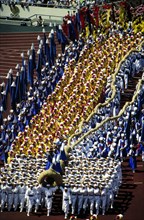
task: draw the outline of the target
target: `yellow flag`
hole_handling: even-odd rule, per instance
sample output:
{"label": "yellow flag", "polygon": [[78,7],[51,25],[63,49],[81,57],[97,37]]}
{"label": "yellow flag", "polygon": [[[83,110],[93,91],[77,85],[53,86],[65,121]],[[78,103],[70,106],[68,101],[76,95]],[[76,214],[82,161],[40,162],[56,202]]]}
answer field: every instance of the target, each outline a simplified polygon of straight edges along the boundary
{"label": "yellow flag", "polygon": [[108,26],[110,24],[109,19],[110,21],[111,9],[107,9],[107,17],[106,22]]}
{"label": "yellow flag", "polygon": [[119,21],[122,26],[123,27],[124,27],[125,21],[125,11],[124,7],[121,6],[120,9],[119,17]]}

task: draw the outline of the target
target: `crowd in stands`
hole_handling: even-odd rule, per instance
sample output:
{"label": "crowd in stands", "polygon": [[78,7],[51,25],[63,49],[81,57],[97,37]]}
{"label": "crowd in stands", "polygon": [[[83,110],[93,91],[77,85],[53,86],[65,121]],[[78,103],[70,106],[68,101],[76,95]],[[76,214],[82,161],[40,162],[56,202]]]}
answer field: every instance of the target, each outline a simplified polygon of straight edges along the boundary
{"label": "crowd in stands", "polygon": [[92,5],[95,4],[102,4],[110,2],[106,0],[97,0],[93,1],[91,0],[87,1],[83,0],[84,1],[78,0],[0,0],[1,4],[6,4],[11,5],[22,4],[20,5],[25,6],[26,3],[27,7],[29,5],[48,6],[49,7],[72,8],[76,8],[82,6],[86,6],[88,4]]}
{"label": "crowd in stands", "polygon": [[[109,207],[113,207],[114,195],[115,197],[122,182],[121,163],[126,157],[130,156],[130,165],[134,173],[136,168],[136,157],[143,154],[144,150],[144,86],[142,80],[141,85],[136,87],[136,96],[134,102],[128,106],[118,118],[111,119],[120,113],[120,105],[121,95],[127,87],[129,79],[144,71],[144,67],[143,46],[141,51],[138,51],[143,39],[142,33],[135,33],[130,22],[125,31],[122,26],[111,21],[108,32],[104,32],[100,29],[96,30],[90,27],[88,20],[88,25],[83,32],[78,34],[78,38],[72,38],[73,32],[69,33],[63,31],[70,41],[69,47],[64,47],[63,54],[59,54],[56,59],[54,36],[54,31],[52,30],[47,41],[45,32],[43,40],[38,37],[39,42],[38,59],[37,65],[35,62],[35,55],[34,44],[29,52],[28,67],[28,73],[26,70],[26,64],[24,55],[22,53],[22,68],[18,65],[16,67],[18,71],[16,81],[12,80],[12,69],[8,75],[8,82],[7,87],[3,84],[1,88],[1,101],[2,99],[1,111],[5,110],[6,106],[6,95],[11,94],[12,109],[6,120],[1,117],[1,131],[0,135],[1,148],[1,158],[5,161],[5,165],[0,174],[1,178],[0,182],[1,192],[1,212],[7,207],[9,212],[13,207],[16,212],[20,204],[20,212],[26,206],[27,216],[29,216],[33,206],[35,207],[35,213],[45,202],[47,210],[47,216],[49,216],[52,208],[52,196],[58,187],[43,186],[38,184],[37,179],[39,175],[43,170],[51,168],[62,175],[63,171],[59,160],[67,161],[69,155],[69,162],[65,169],[65,175],[63,175],[63,187],[59,187],[63,192],[63,210],[67,219],[71,204],[73,215],[76,211],[76,202],[78,202],[77,211],[79,215],[82,208],[84,213],[88,204],[91,216],[95,213],[97,216],[101,205],[103,216]],[[111,101],[106,106],[99,109],[87,123],[83,123],[81,136],[75,135],[70,144],[71,148],[71,152],[67,155],[65,150],[67,146],[69,137],[77,132],[81,121],[85,121],[95,108],[99,102],[106,102],[112,95],[114,86],[115,94]],[[23,82],[26,73],[29,74],[27,78],[30,88],[23,86],[22,91],[15,85],[19,81]],[[119,63],[132,48],[138,52],[132,52],[124,60],[115,76],[115,80],[113,83],[113,75],[118,67]],[[110,119],[93,132],[91,130],[107,118]],[[61,27],[57,32],[57,37],[61,44]],[[50,59],[48,49],[49,45],[53,45],[52,54]],[[33,77],[33,72],[36,68],[37,76],[35,81]],[[89,135],[83,137],[88,131],[91,131]],[[72,20],[68,16],[67,21]],[[22,200],[21,194],[24,195]],[[20,177],[22,181],[19,182]],[[68,24],[71,25],[72,21]]]}

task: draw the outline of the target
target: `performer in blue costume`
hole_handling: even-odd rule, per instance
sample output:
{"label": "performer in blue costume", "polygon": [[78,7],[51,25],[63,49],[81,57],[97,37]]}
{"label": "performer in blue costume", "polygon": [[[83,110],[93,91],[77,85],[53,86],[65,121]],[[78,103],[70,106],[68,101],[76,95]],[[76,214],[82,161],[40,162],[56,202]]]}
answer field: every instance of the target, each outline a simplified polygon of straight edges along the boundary
{"label": "performer in blue costume", "polygon": [[133,172],[134,173],[135,173],[135,169],[137,168],[136,153],[136,146],[134,145],[130,145],[130,149],[129,154],[130,158],[129,159],[129,165],[131,168]]}
{"label": "performer in blue costume", "polygon": [[50,153],[48,153],[48,157],[47,158],[48,160],[46,166],[46,170],[47,170],[51,167],[52,161],[52,157]]}

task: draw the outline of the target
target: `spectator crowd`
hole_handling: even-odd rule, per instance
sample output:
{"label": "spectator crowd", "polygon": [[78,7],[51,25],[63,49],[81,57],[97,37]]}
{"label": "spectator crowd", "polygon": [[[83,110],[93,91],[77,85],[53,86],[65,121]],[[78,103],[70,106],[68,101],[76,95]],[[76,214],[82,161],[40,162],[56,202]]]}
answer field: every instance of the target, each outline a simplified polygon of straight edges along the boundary
{"label": "spectator crowd", "polygon": [[107,0],[98,0],[94,1],[90,0],[89,1],[81,0],[1,0],[1,4],[9,4],[7,5],[16,4],[14,5],[18,4],[22,4],[35,5],[39,5],[51,7],[73,8],[76,8],[82,6],[86,6],[88,4],[92,5],[96,3],[96,4],[100,4],[109,3],[109,1]]}

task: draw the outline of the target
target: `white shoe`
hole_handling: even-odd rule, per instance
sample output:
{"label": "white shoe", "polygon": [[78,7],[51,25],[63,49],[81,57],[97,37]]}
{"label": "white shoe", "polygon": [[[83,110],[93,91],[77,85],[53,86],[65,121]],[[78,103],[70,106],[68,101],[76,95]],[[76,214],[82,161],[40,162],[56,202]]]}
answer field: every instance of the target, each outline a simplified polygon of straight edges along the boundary
{"label": "white shoe", "polygon": [[36,213],[37,211],[38,210],[33,211]]}
{"label": "white shoe", "polygon": [[27,213],[27,216],[29,216],[29,213]]}
{"label": "white shoe", "polygon": [[49,213],[47,213],[47,216],[49,216]]}

